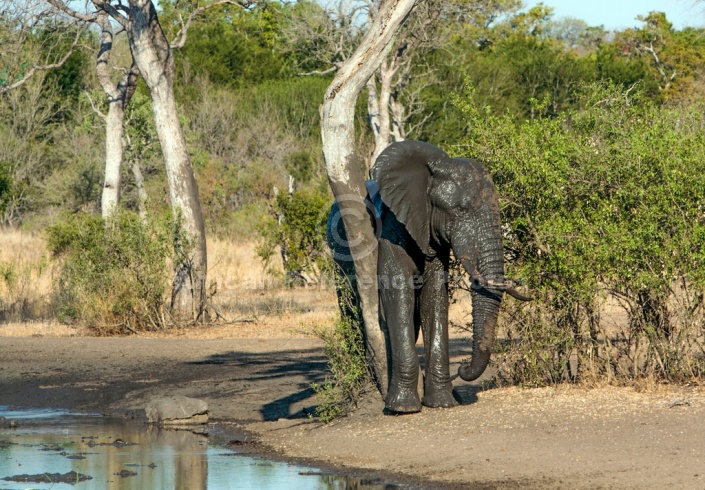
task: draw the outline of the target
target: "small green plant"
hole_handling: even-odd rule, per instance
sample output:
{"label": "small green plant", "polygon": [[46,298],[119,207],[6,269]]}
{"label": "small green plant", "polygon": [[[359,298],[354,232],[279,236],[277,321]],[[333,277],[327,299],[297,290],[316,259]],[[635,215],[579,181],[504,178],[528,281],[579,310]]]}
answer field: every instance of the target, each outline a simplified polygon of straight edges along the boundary
{"label": "small green plant", "polygon": [[257,248],[258,255],[267,263],[271,260],[277,250],[281,251],[282,260],[288,283],[293,284],[298,279],[307,275],[319,280],[322,273],[330,269],[330,258],[326,251],[325,232],[327,217],[331,203],[329,196],[318,189],[296,191],[292,194],[279,194],[274,205],[274,215],[265,223],[260,234],[260,242]]}
{"label": "small green plant", "polygon": [[339,300],[341,308],[341,316],[332,330],[324,329],[319,329],[315,332],[325,343],[325,351],[328,361],[330,376],[321,384],[312,384],[320,403],[316,409],[316,413],[323,422],[327,423],[339,417],[347,415],[356,407],[361,397],[372,385],[372,378],[366,359],[361,317],[353,299],[354,295],[345,278],[338,276],[338,281],[345,281],[347,286],[339,288]]}
{"label": "small green plant", "polygon": [[363,341],[359,326],[342,317],[335,325],[332,330],[318,330],[317,334],[326,344],[325,350],[331,375],[321,384],[312,385],[320,402],[315,411],[323,422],[329,422],[336,418],[347,414],[356,407],[359,399],[366,391],[369,385],[370,377],[365,357]]}
{"label": "small green plant", "polygon": [[98,216],[82,214],[69,215],[62,221],[48,228],[48,249],[62,263],[56,286],[56,299],[60,321],[84,324],[100,335],[133,333],[140,330],[155,330],[163,328],[167,322],[165,318],[165,303],[169,290],[169,262],[173,261],[174,249],[173,239],[175,235],[173,220],[168,218],[145,221],[134,213],[123,211],[116,214],[107,224]]}
{"label": "small green plant", "polygon": [[4,212],[7,205],[11,196],[12,187],[12,183],[10,169],[10,162],[0,162],[0,215]]}

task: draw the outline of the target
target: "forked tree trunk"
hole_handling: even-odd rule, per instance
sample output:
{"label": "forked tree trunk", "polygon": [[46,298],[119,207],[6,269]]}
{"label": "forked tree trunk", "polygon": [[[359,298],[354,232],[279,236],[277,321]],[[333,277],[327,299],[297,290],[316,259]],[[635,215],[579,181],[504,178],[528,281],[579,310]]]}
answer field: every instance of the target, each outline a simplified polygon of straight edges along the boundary
{"label": "forked tree trunk", "polygon": [[369,163],[367,167],[369,171],[376,158],[376,149],[381,136],[382,123],[379,105],[379,99],[376,80],[376,76],[372,75],[366,84],[367,96],[367,101],[368,123],[375,139],[375,147]]}
{"label": "forked tree trunk", "polygon": [[370,121],[376,124],[371,124],[375,139],[375,146],[371,158],[370,167],[374,164],[375,160],[384,149],[392,143],[391,138],[392,133],[390,128],[392,121],[390,114],[391,90],[391,84],[395,71],[387,61],[383,61],[378,71],[380,85],[377,91],[376,76],[372,76],[367,83],[368,97],[368,112],[372,115],[371,109],[375,109],[376,118]]}
{"label": "forked tree trunk", "polygon": [[205,233],[197,186],[186,144],[178,117],[173,87],[174,73],[174,57],[170,46],[159,23],[154,5],[150,0],[129,0],[130,11],[128,33],[132,54],[149,89],[152,101],[156,128],[165,162],[171,204],[175,218],[179,220],[185,236],[176,240],[177,260],[172,295],[172,312],[177,322],[188,323],[195,321],[202,315],[205,301],[207,264]]}
{"label": "forked tree trunk", "polygon": [[108,101],[109,107],[106,119],[105,178],[102,195],[101,204],[102,217],[106,220],[115,212],[120,201],[121,183],[121,171],[124,149],[124,120],[125,110],[135,92],[139,72],[134,62],[129,70],[125,71],[118,84],[114,85],[109,69],[109,64],[113,43],[113,33],[108,14],[102,10],[97,15],[97,22],[101,29],[100,46],[96,62],[96,68],[97,78],[102,87]]}
{"label": "forked tree trunk", "polygon": [[364,178],[359,166],[360,159],[355,154],[354,121],[354,107],[359,94],[380,64],[391,47],[394,36],[414,6],[416,0],[383,0],[363,40],[355,52],[341,67],[326,92],[321,111],[321,127],[324,158],[330,185],[340,209],[354,263],[365,331],[367,355],[382,394],[386,394],[388,378],[385,338],[379,324],[378,309],[379,303],[377,287],[377,244],[370,216],[364,200],[367,193]]}
{"label": "forked tree trunk", "polygon": [[123,155],[123,131],[124,110],[120,101],[109,101],[109,108],[106,120],[105,177],[101,201],[101,210],[103,219],[108,220],[113,214],[117,208],[120,200],[121,186],[121,170]]}

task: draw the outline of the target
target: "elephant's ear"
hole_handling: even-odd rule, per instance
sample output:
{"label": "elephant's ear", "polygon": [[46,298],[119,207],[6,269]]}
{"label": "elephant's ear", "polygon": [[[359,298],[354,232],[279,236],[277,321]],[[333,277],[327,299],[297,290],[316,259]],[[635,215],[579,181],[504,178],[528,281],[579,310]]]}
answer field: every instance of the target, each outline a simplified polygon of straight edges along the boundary
{"label": "elephant's ear", "polygon": [[418,245],[425,255],[430,255],[434,254],[430,248],[430,232],[431,206],[429,198],[429,188],[431,181],[431,170],[429,165],[449,157],[439,148],[424,142],[408,140],[400,142],[394,143],[385,149],[378,157],[372,171],[373,177],[377,180],[382,201],[389,207],[399,221],[404,224],[408,232]]}

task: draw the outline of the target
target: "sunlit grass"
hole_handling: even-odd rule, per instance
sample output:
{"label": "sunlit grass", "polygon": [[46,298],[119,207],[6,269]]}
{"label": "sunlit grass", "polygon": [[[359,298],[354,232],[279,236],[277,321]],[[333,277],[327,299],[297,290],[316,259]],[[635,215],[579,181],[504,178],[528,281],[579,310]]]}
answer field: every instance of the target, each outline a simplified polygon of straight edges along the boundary
{"label": "sunlit grass", "polygon": [[1,230],[0,235],[0,321],[30,321],[47,320],[52,316],[51,307],[52,279],[54,267],[48,256],[44,240],[41,235],[14,230]]}
{"label": "sunlit grass", "polygon": [[[336,292],[328,285],[303,288],[285,288],[281,263],[270,264],[265,268],[255,251],[256,241],[234,241],[208,237],[208,280],[211,305],[223,316],[209,325],[158,333],[152,332],[144,335],[175,335],[198,338],[237,337],[258,338],[287,338],[307,335],[317,328],[332,325],[337,317]],[[49,255],[44,238],[39,234],[15,230],[1,230],[0,235],[0,336],[46,335],[51,336],[75,335],[88,333],[80,325],[68,326],[59,324],[52,310],[54,275],[58,269]]]}

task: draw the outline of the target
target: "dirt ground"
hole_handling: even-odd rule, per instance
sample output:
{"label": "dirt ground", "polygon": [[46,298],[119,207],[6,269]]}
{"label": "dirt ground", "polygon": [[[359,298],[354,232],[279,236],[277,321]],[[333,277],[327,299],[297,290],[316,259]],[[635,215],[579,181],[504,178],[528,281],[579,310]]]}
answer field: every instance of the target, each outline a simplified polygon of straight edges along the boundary
{"label": "dirt ground", "polygon": [[[307,416],[316,402],[310,384],[324,379],[326,364],[321,342],[306,334],[303,328],[277,329],[256,322],[194,331],[178,331],[156,336],[145,335],[126,338],[101,338],[81,336],[63,327],[39,325],[21,331],[30,336],[10,335],[13,329],[0,325],[0,405],[65,408],[116,415],[139,416],[150,398],[168,394],[181,394],[207,400],[212,418],[219,429],[244,429],[251,435],[247,449],[330,466],[380,471],[392,480],[415,483],[420,488],[514,489],[647,488],[705,489],[705,393],[696,389],[659,387],[641,392],[628,388],[604,388],[492,389],[484,391],[476,384],[455,382],[463,405],[453,409],[425,409],[417,415],[384,416],[380,398],[373,394],[355,414],[325,426]],[[467,344],[460,339],[452,340],[453,363],[467,357]]]}

